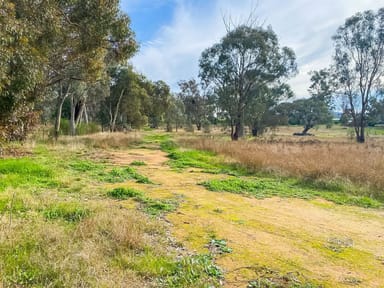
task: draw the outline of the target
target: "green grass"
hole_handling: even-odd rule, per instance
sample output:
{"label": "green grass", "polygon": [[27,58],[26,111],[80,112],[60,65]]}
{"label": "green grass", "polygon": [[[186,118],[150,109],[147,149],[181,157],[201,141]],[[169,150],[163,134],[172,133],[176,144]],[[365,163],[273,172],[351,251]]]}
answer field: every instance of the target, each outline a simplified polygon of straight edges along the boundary
{"label": "green grass", "polygon": [[172,257],[164,255],[157,255],[154,251],[150,249],[146,249],[144,252],[136,255],[117,255],[114,260],[114,264],[123,269],[131,269],[135,271],[142,276],[146,277],[157,278],[165,277],[172,274],[178,266]]}
{"label": "green grass", "polygon": [[192,287],[197,288],[220,287],[219,280],[223,277],[223,273],[219,267],[215,265],[213,257],[210,255],[195,255],[188,257],[183,257],[180,261],[176,263],[176,268],[171,275],[168,276],[161,279],[160,283],[162,287],[185,288]]}
{"label": "green grass", "polygon": [[3,281],[10,285],[6,287],[45,287],[55,285],[57,288],[63,284],[53,281],[53,279],[58,279],[59,271],[55,271],[53,267],[42,267],[41,263],[34,257],[38,251],[44,249],[39,245],[41,244],[33,239],[23,239],[23,241],[19,241],[19,243],[12,247],[1,247],[4,249],[1,253],[3,260],[3,269],[4,275]]}
{"label": "green grass", "polygon": [[69,165],[68,165],[72,170],[80,172],[98,172],[98,173],[104,169],[105,169],[105,165],[104,165],[100,163],[96,163],[91,161],[78,159],[73,159]]}
{"label": "green grass", "polygon": [[153,182],[151,181],[146,177],[138,173],[134,168],[130,167],[127,167],[123,168],[114,168],[108,172],[104,173],[106,174],[101,175],[100,179],[105,182],[114,183],[119,183],[124,182],[128,180],[136,180],[137,183],[148,184],[153,184]]}
{"label": "green grass", "polygon": [[144,161],[140,161],[136,160],[132,162],[131,161],[130,165],[135,166],[146,166],[147,165]]}
{"label": "green grass", "polygon": [[214,153],[207,151],[188,149],[183,150],[179,148],[177,144],[172,141],[168,140],[167,141],[161,142],[160,146],[163,151],[168,153],[168,158],[170,158],[168,165],[172,168],[177,171],[181,171],[187,168],[195,168],[202,169],[202,173],[221,174],[225,174],[235,176],[248,175],[249,173],[245,168],[235,164],[236,163],[224,163],[224,161]]}
{"label": "green grass", "polygon": [[296,180],[292,179],[286,179],[280,180],[272,178],[229,178],[222,180],[212,180],[201,183],[200,184],[206,187],[208,190],[218,192],[227,192],[251,196],[262,199],[276,196],[281,197],[311,199],[319,197],[337,204],[346,205],[351,205],[369,208],[378,208],[383,206],[383,203],[365,196],[358,196],[352,195],[340,190],[338,186],[333,191],[331,185],[322,190],[306,187]]}
{"label": "green grass", "polygon": [[170,199],[152,199],[145,196],[143,192],[130,188],[116,188],[112,190],[107,192],[108,197],[120,200],[125,200],[131,198],[140,203],[143,211],[150,215],[154,216],[158,216],[164,213],[175,211],[178,205],[177,201]]}
{"label": "green grass", "polygon": [[78,222],[90,215],[90,210],[85,207],[79,203],[73,202],[63,202],[54,204],[47,208],[42,211],[43,215],[46,220],[56,220],[60,219],[72,223]]}
{"label": "green grass", "polygon": [[15,188],[20,187],[34,186],[39,187],[54,187],[59,184],[55,178],[55,174],[52,169],[41,164],[37,160],[33,159],[21,158],[16,159],[0,159],[0,193],[9,187]]}
{"label": "green grass", "polygon": [[143,142],[148,144],[152,144],[154,143],[159,144],[170,140],[171,139],[171,135],[169,134],[148,134],[143,138]]}
{"label": "green grass", "polygon": [[0,214],[6,213],[7,212],[11,212],[14,214],[20,214],[25,212],[28,211],[28,207],[23,199],[19,197],[15,197],[11,196],[12,197],[8,197],[0,198]]}
{"label": "green grass", "polygon": [[198,288],[219,287],[219,280],[223,277],[223,273],[218,266],[215,265],[213,257],[209,255],[195,255],[182,257],[181,259],[175,261],[173,257],[162,255],[158,255],[151,250],[148,249],[140,254],[128,256],[124,255],[117,255],[114,260],[114,265],[122,269],[130,269],[135,271],[142,276],[148,278],[156,279],[156,287],[189,288]]}
{"label": "green grass", "polygon": [[212,238],[208,245],[208,248],[212,254],[221,254],[232,253],[233,249],[227,246],[227,241],[223,239],[220,239]]}
{"label": "green grass", "polygon": [[82,172],[87,174],[92,177],[92,178],[101,182],[114,183],[120,183],[125,182],[129,180],[136,180],[137,183],[148,184],[154,184],[146,177],[137,172],[137,170],[132,167],[112,167],[108,166],[104,163],[93,162],[88,160],[80,159],[72,159],[70,164],[68,166],[70,169],[76,172]]}
{"label": "green grass", "polygon": [[384,134],[384,127],[370,127],[366,128],[366,131],[367,135],[372,136],[383,136]]}

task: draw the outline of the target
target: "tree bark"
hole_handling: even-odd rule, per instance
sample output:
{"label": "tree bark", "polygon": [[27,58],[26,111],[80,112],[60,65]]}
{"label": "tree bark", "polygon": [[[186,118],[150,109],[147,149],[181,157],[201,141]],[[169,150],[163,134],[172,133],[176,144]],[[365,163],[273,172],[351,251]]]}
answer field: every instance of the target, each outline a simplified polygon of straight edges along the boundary
{"label": "tree bark", "polygon": [[359,143],[365,143],[365,127],[363,126],[361,127],[360,128],[356,135],[356,141]]}
{"label": "tree bark", "polygon": [[307,135],[308,131],[314,126],[306,125],[304,128],[303,132],[302,130],[302,135]]}
{"label": "tree bark", "polygon": [[56,115],[54,132],[54,136],[56,140],[58,139],[60,132],[61,122],[62,108],[65,101],[69,94],[70,88],[70,84],[67,88],[67,90],[65,94],[63,94],[63,90],[62,83],[60,83],[60,88],[58,101]]}
{"label": "tree bark", "polygon": [[235,130],[233,134],[232,140],[235,141],[236,141],[240,138],[244,136],[244,127],[243,118],[241,114],[239,114],[236,119],[235,128]]}
{"label": "tree bark", "polygon": [[124,93],[125,93],[125,89],[123,89],[120,94],[118,101],[116,105],[115,112],[113,116],[113,117],[110,129],[112,131],[110,132],[115,132],[116,121],[117,119],[118,114],[121,101],[122,98]]}
{"label": "tree bark", "polygon": [[76,134],[76,130],[75,113],[76,108],[75,106],[75,102],[74,96],[72,93],[70,101],[71,103],[70,112],[71,110],[70,117],[70,134],[71,136],[75,136]]}

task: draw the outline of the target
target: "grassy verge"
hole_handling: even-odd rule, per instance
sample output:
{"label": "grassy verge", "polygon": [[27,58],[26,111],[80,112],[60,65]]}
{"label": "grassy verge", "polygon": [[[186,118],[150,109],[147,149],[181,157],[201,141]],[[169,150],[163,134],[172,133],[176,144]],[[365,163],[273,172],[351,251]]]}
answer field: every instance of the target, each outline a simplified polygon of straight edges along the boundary
{"label": "grassy verge", "polygon": [[129,188],[115,188],[107,193],[107,197],[108,196],[115,199],[122,200],[130,199],[131,198],[141,204],[142,210],[150,215],[155,216],[161,215],[163,213],[171,212],[176,210],[178,203],[172,199],[152,199],[145,196],[143,192],[139,191]]}
{"label": "grassy verge", "polygon": [[138,173],[136,169],[130,166],[126,167],[113,167],[104,163],[100,163],[82,159],[74,158],[67,166],[74,171],[86,173],[93,178],[101,182],[116,183],[120,183],[125,182],[129,180],[134,180],[138,183],[147,184],[153,184],[153,182],[146,177]]}
{"label": "grassy verge", "polygon": [[208,190],[218,192],[227,192],[239,194],[256,197],[261,199],[275,196],[282,197],[308,199],[312,199],[318,197],[338,204],[347,205],[352,205],[369,208],[378,208],[383,206],[383,203],[369,197],[352,195],[339,189],[335,190],[331,189],[325,189],[321,190],[307,187],[299,181],[292,179],[284,179],[278,180],[274,178],[250,178],[246,179],[240,178],[229,178],[222,180],[212,180],[201,183],[201,185],[205,186]]}
{"label": "grassy verge", "polygon": [[177,171],[181,171],[187,168],[196,168],[200,169],[205,173],[220,174],[224,174],[236,176],[245,175],[249,174],[247,170],[240,166],[233,163],[226,163],[223,158],[212,152],[206,151],[187,149],[182,149],[174,142],[170,140],[160,142],[160,147],[162,151],[167,152],[170,159],[168,162],[169,166]]}
{"label": "grassy verge", "polygon": [[[133,287],[206,287],[207,283],[213,287],[219,286],[219,271],[212,258],[202,255],[175,257],[179,253],[170,248],[170,240],[165,232],[163,223],[150,215],[159,215],[176,209],[177,203],[173,201],[146,198],[142,192],[113,191],[109,197],[118,199],[133,198],[141,205],[139,210],[122,208],[120,204],[105,197],[104,185],[110,183],[118,183],[130,180],[145,184],[152,183],[148,178],[140,174],[133,167],[116,167],[104,162],[88,160],[86,156],[89,151],[77,146],[65,147],[65,142],[56,147],[38,146],[31,157],[0,160],[0,275],[3,287],[124,287],[128,283]],[[111,145],[115,140],[102,138],[97,141],[98,145]],[[132,163],[134,167],[143,163]]]}
{"label": "grassy verge", "polygon": [[384,201],[380,198],[370,196],[368,191],[342,179],[335,179],[327,180],[323,179],[279,177],[279,175],[273,172],[257,171],[250,173],[246,166],[239,163],[228,163],[214,152],[189,149],[182,149],[173,141],[168,139],[160,143],[161,149],[168,153],[169,160],[168,164],[176,170],[182,170],[188,168],[199,168],[202,172],[220,174],[239,177],[235,178],[228,177],[222,180],[213,180],[201,183],[204,186],[211,191],[222,192],[228,192],[251,196],[259,198],[266,198],[275,196],[282,197],[309,199],[313,199],[318,197],[342,205],[351,205],[370,208],[379,208],[383,206]]}

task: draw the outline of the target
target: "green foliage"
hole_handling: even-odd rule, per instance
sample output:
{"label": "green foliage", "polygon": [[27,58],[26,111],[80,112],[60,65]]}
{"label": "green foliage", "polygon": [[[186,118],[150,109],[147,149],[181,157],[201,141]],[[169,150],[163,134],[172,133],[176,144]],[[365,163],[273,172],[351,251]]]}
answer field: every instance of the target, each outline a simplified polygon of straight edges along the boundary
{"label": "green foliage", "polygon": [[40,243],[39,243],[32,239],[24,239],[16,245],[12,247],[4,247],[0,250],[0,254],[3,260],[3,281],[13,287],[19,287],[20,285],[24,287],[46,287],[53,284],[59,286],[63,284],[53,280],[58,278],[59,271],[55,271],[53,267],[44,267],[33,257],[37,251],[41,250]]}
{"label": "green foliage", "polygon": [[[178,84],[181,91],[178,95],[178,98],[183,102],[184,106],[187,125],[195,125],[199,132],[203,127],[203,123],[208,121],[208,126],[206,123],[205,128],[209,127],[209,122],[207,119],[212,113],[214,109],[211,102],[204,91],[201,91],[200,86],[195,79],[192,79],[188,81],[180,81]],[[193,132],[193,126],[190,130],[189,132]]]}
{"label": "green foliage", "polygon": [[298,181],[289,179],[277,181],[277,179],[269,178],[241,179],[243,178],[229,178],[222,180],[212,180],[201,183],[201,185],[205,186],[208,190],[218,192],[227,192],[246,195],[256,197],[262,199],[276,196],[283,197],[294,198],[311,199],[319,197],[338,204],[375,208],[382,207],[383,203],[371,198],[364,196],[358,196],[352,195],[342,190],[340,192],[341,186],[327,186],[322,189],[318,187],[309,188],[308,186]]}
{"label": "green foliage", "polygon": [[69,163],[68,166],[72,169],[79,172],[83,172],[97,171],[105,169],[105,166],[99,163],[92,162],[87,160],[80,160],[76,159]]}
{"label": "green foliage", "polygon": [[144,252],[139,254],[132,257],[125,257],[122,255],[118,255],[114,260],[115,264],[124,269],[131,269],[135,271],[140,275],[144,277],[155,277],[159,279],[163,277],[167,277],[167,275],[171,275],[177,267],[177,263],[172,258],[168,256],[160,255],[155,254],[152,250],[146,249]]}
{"label": "green foliage", "polygon": [[[379,124],[384,124],[384,98],[382,99],[372,99],[369,106],[368,111],[368,124],[369,126],[373,126]],[[381,131],[384,132],[384,129]]]}
{"label": "green foliage", "polygon": [[218,239],[212,238],[208,245],[208,248],[212,254],[225,254],[230,253],[233,251],[229,246],[228,248],[226,240],[222,239]]}
{"label": "green foliage", "polygon": [[171,137],[170,134],[149,134],[145,136],[143,141],[145,142],[143,143],[150,143],[163,144],[163,142],[169,142]]}
{"label": "green foliage", "polygon": [[230,164],[224,163],[220,161],[215,153],[207,151],[195,150],[184,150],[178,149],[178,145],[174,142],[170,140],[161,142],[160,146],[163,152],[167,152],[170,159],[168,163],[173,169],[180,170],[187,168],[196,168],[203,169],[203,172],[208,173],[217,174],[240,175],[246,175],[247,171],[241,167],[231,163]]}
{"label": "green foliage", "polygon": [[143,161],[136,160],[132,162],[131,161],[130,165],[135,166],[146,166],[147,164]]}
{"label": "green foliage", "polygon": [[28,208],[26,204],[23,200],[22,198],[15,196],[14,198],[12,197],[0,198],[0,214],[6,213],[8,212],[14,214],[19,214],[28,211]]}
{"label": "green foliage", "polygon": [[324,124],[328,124],[332,122],[332,116],[329,109],[328,105],[326,101],[316,96],[312,96],[311,98],[305,99],[299,99],[294,101],[290,103],[282,103],[276,108],[278,112],[287,117],[289,125],[303,125],[305,130],[301,133],[305,135],[309,130],[313,128],[317,125]]}
{"label": "green foliage", "polygon": [[220,287],[219,280],[223,277],[223,273],[219,267],[215,265],[212,256],[208,255],[194,255],[196,256],[186,257],[182,258],[177,264],[175,269],[172,274],[160,280],[161,287],[188,288],[196,287],[201,288],[216,287]]}
{"label": "green foliage", "polygon": [[130,167],[125,167],[127,168],[115,168],[113,169],[104,176],[100,177],[104,181],[112,183],[117,183],[124,182],[128,180],[136,180],[137,183],[148,184],[153,184],[153,182],[151,181],[146,177],[138,173],[134,168]]}
{"label": "green foliage", "polygon": [[337,84],[337,94],[346,97],[347,101],[345,109],[351,115],[357,142],[361,143],[365,142],[365,128],[369,119],[367,115],[370,103],[379,96],[382,89],[381,81],[380,80],[384,72],[384,51],[382,48],[384,44],[383,30],[384,20],[384,9],[382,8],[375,12],[371,10],[358,13],[347,19],[343,25],[339,27],[333,38],[335,45],[335,51],[334,62],[332,65]]}
{"label": "green foliage", "polygon": [[[89,123],[80,123],[76,128],[76,135],[80,136],[83,135],[93,134],[96,133],[101,132],[101,126],[96,123],[91,122]],[[66,119],[61,119],[60,132],[61,135],[71,135],[70,130],[70,121]]]}
{"label": "green foliage", "polygon": [[14,188],[34,185],[40,187],[52,187],[57,186],[57,182],[54,175],[53,171],[46,167],[38,163],[32,159],[22,158],[17,159],[0,159],[0,192],[5,190],[8,187],[12,187]]}
{"label": "green foliage", "polygon": [[177,147],[178,149],[178,146],[174,141],[170,140],[163,140],[165,141],[161,141],[160,146],[160,147],[162,151],[170,153],[176,150]]}
{"label": "green foliage", "polygon": [[109,197],[121,200],[123,200],[131,198],[143,199],[144,197],[142,192],[129,188],[116,188],[108,192],[107,193],[107,194]]}
{"label": "green foliage", "polygon": [[54,220],[61,219],[67,222],[73,223],[78,222],[90,215],[90,210],[75,202],[63,202],[61,203],[57,203],[47,208],[42,211],[44,217],[48,220]]}
{"label": "green foliage", "polygon": [[146,277],[156,278],[159,287],[188,288],[198,288],[219,287],[219,281],[223,276],[223,274],[219,267],[214,264],[214,259],[208,255],[200,255],[186,256],[176,261],[169,256],[159,255],[148,249],[143,252],[132,257],[125,257],[122,255],[118,255],[114,260],[114,264],[124,269],[131,269],[135,271],[140,275]]}
{"label": "green foliage", "polygon": [[76,171],[83,172],[87,173],[96,179],[103,182],[114,183],[121,183],[130,180],[136,180],[137,183],[148,184],[154,184],[148,178],[138,173],[133,167],[129,167],[121,168],[120,167],[112,168],[106,167],[106,165],[102,163],[92,162],[87,160],[83,160],[75,159],[69,165],[70,168]]}
{"label": "green foliage", "polygon": [[[278,38],[271,28],[267,28],[243,25],[239,25],[229,31],[225,37],[218,43],[207,49],[202,53],[199,64],[200,68],[200,76],[203,82],[210,85],[214,90],[216,97],[216,105],[220,112],[220,117],[225,119],[232,128],[232,139],[235,140],[243,136],[244,120],[251,113],[256,112],[252,109],[246,109],[253,103],[261,102],[264,96],[275,94],[267,92],[273,87],[272,89],[280,87],[285,79],[295,74],[296,70],[295,56],[294,51],[286,47],[279,47]],[[257,93],[263,89],[268,93]]]}
{"label": "green foliage", "polygon": [[148,214],[153,216],[157,216],[163,213],[171,212],[176,210],[178,204],[176,201],[169,199],[152,199],[147,197],[140,191],[135,190],[130,188],[116,188],[106,193],[108,196],[115,199],[124,200],[131,198],[140,203],[143,210]]}

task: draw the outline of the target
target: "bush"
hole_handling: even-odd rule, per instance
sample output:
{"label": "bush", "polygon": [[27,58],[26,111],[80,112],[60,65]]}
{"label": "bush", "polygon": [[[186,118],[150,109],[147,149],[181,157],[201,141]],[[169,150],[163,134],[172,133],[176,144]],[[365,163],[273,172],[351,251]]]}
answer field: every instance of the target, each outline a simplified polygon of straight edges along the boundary
{"label": "bush", "polygon": [[[99,124],[92,122],[88,122],[90,123],[80,123],[76,128],[76,135],[80,136],[82,135],[93,134],[101,132],[101,128]],[[67,119],[61,119],[60,131],[60,135],[70,135],[70,121]]]}

